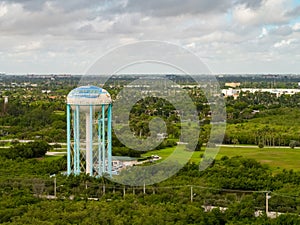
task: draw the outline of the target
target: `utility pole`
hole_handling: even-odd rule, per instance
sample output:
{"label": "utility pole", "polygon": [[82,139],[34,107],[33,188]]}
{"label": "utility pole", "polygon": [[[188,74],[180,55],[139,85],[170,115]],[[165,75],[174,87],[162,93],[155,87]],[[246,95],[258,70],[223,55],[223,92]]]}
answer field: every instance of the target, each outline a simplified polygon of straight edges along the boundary
{"label": "utility pole", "polygon": [[56,174],[52,174],[54,175],[50,175],[50,178],[54,177],[54,195],[56,198],[56,185],[57,187],[56,182]]}
{"label": "utility pole", "polygon": [[266,215],[268,216],[269,209],[268,208],[269,206],[268,201],[271,197],[270,195],[269,197],[269,192],[266,192]]}
{"label": "utility pole", "polygon": [[56,175],[54,178],[54,195],[56,198],[56,188],[57,190],[56,186],[57,188],[56,179]]}
{"label": "utility pole", "polygon": [[191,186],[190,193],[190,199],[192,203],[193,201],[193,186]]}

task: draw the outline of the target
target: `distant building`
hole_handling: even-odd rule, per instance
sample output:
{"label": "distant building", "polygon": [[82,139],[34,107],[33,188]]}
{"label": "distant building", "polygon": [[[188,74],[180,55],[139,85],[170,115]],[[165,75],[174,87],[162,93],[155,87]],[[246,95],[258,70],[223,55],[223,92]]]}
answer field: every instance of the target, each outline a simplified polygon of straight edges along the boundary
{"label": "distant building", "polygon": [[158,133],[157,135],[157,139],[160,140],[162,140],[168,137],[168,134],[166,133]]}
{"label": "distant building", "polygon": [[265,75],[262,75],[263,78],[268,79],[272,79],[279,78],[279,75],[269,74]]}
{"label": "distant building", "polygon": [[222,90],[222,94],[226,97],[233,96],[235,100],[238,97],[241,92],[248,92],[252,93],[259,92],[267,92],[273,94],[274,94],[278,97],[284,94],[287,95],[293,95],[297,93],[300,93],[300,90],[298,89],[276,89],[258,88],[250,88],[234,89],[230,88],[228,89],[224,89]]}
{"label": "distant building", "polygon": [[112,170],[113,170],[117,171],[125,168],[129,166],[133,166],[137,164],[138,163],[137,158],[130,157],[124,156],[112,156]]}
{"label": "distant building", "polygon": [[244,92],[248,92],[252,93],[259,92],[267,92],[273,94],[274,94],[278,97],[284,94],[287,95],[293,95],[297,93],[300,93],[300,90],[298,89],[284,89],[280,88],[276,89],[270,89],[264,88],[260,89],[250,88],[242,88],[241,91]]}
{"label": "distant building", "polygon": [[228,83],[225,83],[225,86],[228,87],[235,88],[240,86],[240,83],[232,82]]}
{"label": "distant building", "polygon": [[233,96],[235,100],[239,95],[239,93],[242,91],[239,89],[234,89],[230,88],[228,89],[223,89],[222,91],[222,95],[223,93],[224,97],[228,97]]}

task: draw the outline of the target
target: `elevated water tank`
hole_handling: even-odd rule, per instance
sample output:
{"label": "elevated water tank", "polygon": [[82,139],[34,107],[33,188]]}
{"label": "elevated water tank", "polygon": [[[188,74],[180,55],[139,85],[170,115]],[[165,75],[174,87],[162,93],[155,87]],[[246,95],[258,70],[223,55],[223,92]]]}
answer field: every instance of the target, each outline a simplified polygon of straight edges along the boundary
{"label": "elevated water tank", "polygon": [[[71,105],[72,106],[76,105],[83,106],[91,106],[89,105],[98,106],[111,104],[112,100],[110,94],[104,89],[99,87],[93,86],[82,86],[72,90],[68,95],[67,98],[67,104]],[[86,107],[81,107],[81,109],[85,108]]]}

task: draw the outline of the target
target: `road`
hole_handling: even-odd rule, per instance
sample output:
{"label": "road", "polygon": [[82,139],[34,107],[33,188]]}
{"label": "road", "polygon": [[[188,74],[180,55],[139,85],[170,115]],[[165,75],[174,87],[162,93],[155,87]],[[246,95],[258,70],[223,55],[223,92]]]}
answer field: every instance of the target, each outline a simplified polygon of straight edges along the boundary
{"label": "road", "polygon": [[45,154],[48,156],[53,156],[60,155],[64,155],[68,152],[49,152],[49,151]]}

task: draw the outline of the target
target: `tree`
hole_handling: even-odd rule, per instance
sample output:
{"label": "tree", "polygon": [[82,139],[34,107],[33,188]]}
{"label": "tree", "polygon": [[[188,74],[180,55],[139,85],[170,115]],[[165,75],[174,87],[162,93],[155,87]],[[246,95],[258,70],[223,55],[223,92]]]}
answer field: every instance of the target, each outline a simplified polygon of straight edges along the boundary
{"label": "tree", "polygon": [[293,149],[299,144],[297,141],[293,140],[291,140],[289,144],[289,146],[292,150]]}
{"label": "tree", "polygon": [[239,144],[239,140],[236,138],[235,137],[232,141],[232,142],[234,145],[238,145]]}
{"label": "tree", "polygon": [[18,158],[16,157],[25,158],[32,158],[43,157],[46,153],[48,151],[52,148],[47,142],[43,141],[33,141],[35,142],[21,143],[17,144],[13,146],[7,154],[6,157],[9,158]]}
{"label": "tree", "polygon": [[203,144],[201,139],[198,139],[198,143],[197,141],[196,147],[194,143],[195,142],[189,142],[186,146],[186,150],[191,151],[201,151],[201,148]]}

